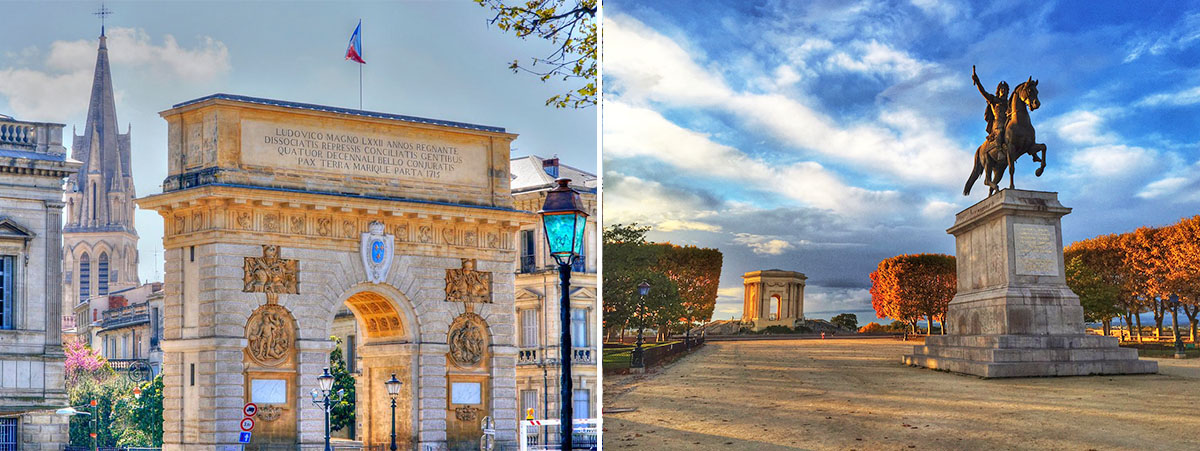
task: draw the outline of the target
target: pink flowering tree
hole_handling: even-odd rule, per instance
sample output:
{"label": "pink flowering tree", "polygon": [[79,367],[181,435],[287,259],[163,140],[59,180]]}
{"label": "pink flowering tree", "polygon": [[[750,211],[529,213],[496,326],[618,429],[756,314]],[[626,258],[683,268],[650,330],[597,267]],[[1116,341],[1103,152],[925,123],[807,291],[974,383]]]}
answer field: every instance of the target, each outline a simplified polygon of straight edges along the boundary
{"label": "pink flowering tree", "polygon": [[64,350],[66,358],[64,368],[66,379],[69,384],[77,382],[84,376],[98,381],[111,372],[105,359],[86,345],[83,340],[74,339],[64,342]]}

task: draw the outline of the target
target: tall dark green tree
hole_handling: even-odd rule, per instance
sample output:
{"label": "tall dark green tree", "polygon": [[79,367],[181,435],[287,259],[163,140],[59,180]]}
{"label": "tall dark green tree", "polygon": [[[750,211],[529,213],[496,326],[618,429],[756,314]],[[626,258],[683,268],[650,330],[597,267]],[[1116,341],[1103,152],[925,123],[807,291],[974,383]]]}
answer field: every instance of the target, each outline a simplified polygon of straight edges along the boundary
{"label": "tall dark green tree", "polygon": [[830,321],[833,325],[847,329],[853,330],[857,330],[858,328],[856,315],[852,313],[844,313],[832,317]]}
{"label": "tall dark green tree", "polygon": [[339,431],[347,427],[353,428],[355,421],[355,381],[347,366],[342,349],[343,343],[339,337],[331,336],[331,340],[335,341],[335,347],[330,353],[330,372],[335,377],[330,393],[336,393],[340,390],[344,390],[344,397],[330,408],[330,428],[334,431]]}

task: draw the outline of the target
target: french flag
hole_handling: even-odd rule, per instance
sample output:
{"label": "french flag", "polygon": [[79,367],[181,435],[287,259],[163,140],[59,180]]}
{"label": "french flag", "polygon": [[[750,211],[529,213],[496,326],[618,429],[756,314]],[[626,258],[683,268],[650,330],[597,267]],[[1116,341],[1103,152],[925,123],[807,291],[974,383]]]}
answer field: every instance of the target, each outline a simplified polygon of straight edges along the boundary
{"label": "french flag", "polygon": [[348,47],[345,55],[345,59],[354,61],[362,64],[366,64],[362,57],[363,54],[361,42],[361,20],[350,38]]}

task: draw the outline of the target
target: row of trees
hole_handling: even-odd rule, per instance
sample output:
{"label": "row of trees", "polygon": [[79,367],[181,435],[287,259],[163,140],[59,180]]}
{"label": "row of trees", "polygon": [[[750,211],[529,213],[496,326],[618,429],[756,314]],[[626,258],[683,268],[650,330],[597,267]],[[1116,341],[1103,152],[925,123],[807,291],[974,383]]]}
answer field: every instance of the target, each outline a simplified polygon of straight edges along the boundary
{"label": "row of trees", "polygon": [[[656,328],[663,339],[672,332],[681,332],[690,328],[696,323],[711,320],[715,305],[723,257],[719,250],[689,246],[678,246],[667,243],[653,243],[645,240],[650,227],[634,224],[617,224],[604,229],[604,324],[606,337],[623,336],[625,330],[639,327],[639,302],[644,302],[641,319],[646,327]],[[644,281],[652,287],[644,300],[639,296],[637,288]]]}
{"label": "row of trees", "polygon": [[1079,296],[1087,320],[1101,322],[1107,335],[1112,319],[1122,317],[1126,325],[1136,324],[1134,331],[1136,339],[1142,340],[1140,313],[1152,312],[1155,322],[1155,336],[1164,335],[1163,321],[1167,313],[1176,314],[1169,300],[1173,294],[1181,301],[1179,307],[1189,321],[1191,340],[1197,341],[1198,317],[1200,313],[1200,216],[1194,216],[1165,227],[1142,227],[1128,233],[1105,235],[1073,243],[1064,250],[1068,286]]}
{"label": "row of trees", "polygon": [[916,333],[916,323],[923,318],[927,321],[927,334],[931,333],[934,321],[942,323],[942,333],[945,333],[945,319],[949,303],[954,297],[957,287],[957,277],[955,257],[942,254],[905,254],[882,260],[876,270],[870,273],[872,304],[879,318],[888,318],[908,324],[912,333]]}

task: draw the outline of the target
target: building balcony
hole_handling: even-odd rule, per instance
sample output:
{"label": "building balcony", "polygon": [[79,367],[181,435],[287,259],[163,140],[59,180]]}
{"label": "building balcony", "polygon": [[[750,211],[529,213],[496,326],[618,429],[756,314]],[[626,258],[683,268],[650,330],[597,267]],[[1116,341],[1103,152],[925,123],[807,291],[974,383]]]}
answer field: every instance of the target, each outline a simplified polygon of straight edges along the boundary
{"label": "building balcony", "polygon": [[518,358],[517,365],[535,365],[539,363],[538,358],[539,349],[520,349],[518,352]]}
{"label": "building balcony", "polygon": [[572,348],[572,364],[582,364],[595,365],[595,351],[591,348]]}
{"label": "building balcony", "polygon": [[102,315],[101,326],[104,329],[109,329],[141,324],[148,324],[150,320],[149,309],[147,303],[141,303],[104,311]]}

